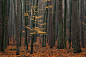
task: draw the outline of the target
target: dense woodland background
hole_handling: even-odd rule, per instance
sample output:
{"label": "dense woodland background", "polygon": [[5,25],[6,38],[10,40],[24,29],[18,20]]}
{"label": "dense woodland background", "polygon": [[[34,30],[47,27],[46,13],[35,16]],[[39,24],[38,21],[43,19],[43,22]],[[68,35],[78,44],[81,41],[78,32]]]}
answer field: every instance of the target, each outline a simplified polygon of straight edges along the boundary
{"label": "dense woodland background", "polygon": [[[71,52],[70,54],[80,53],[80,55],[79,54],[76,56],[80,56],[81,54],[83,57],[86,56],[86,0],[0,0],[0,56],[7,55],[15,55],[26,56],[30,57],[33,56],[35,57],[36,55],[39,56],[45,56],[44,52],[43,54],[40,52],[42,51],[45,52],[50,52],[49,55],[46,55],[47,57],[50,56],[51,56],[52,52],[55,52],[54,56],[67,56],[68,53]],[[66,51],[65,55],[62,55],[62,51],[63,52],[64,52]],[[11,52],[10,54],[10,50],[14,52],[13,53]],[[57,55],[57,52],[61,54]],[[43,50],[47,50],[48,51],[43,51]],[[68,55],[71,56],[73,56],[72,55]],[[35,55],[33,55],[34,53]],[[41,53],[42,55],[40,55]],[[41,51],[40,50],[41,48]],[[30,55],[27,55],[28,54]]]}

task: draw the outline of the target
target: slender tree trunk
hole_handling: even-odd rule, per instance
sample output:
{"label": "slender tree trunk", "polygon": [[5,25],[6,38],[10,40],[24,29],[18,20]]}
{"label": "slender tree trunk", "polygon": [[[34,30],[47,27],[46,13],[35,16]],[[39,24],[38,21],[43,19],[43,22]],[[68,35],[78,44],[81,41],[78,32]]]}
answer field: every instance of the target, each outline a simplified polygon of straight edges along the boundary
{"label": "slender tree trunk", "polygon": [[[33,41],[34,35],[31,35],[31,52],[30,52],[32,55],[33,51]],[[30,28],[32,29],[33,21],[34,20],[31,20],[30,23]],[[31,8],[31,19],[32,19],[33,13],[33,8]],[[31,6],[33,6],[33,0],[31,0],[31,4],[32,2]],[[31,29],[31,32],[29,33],[33,33],[33,32]]]}
{"label": "slender tree trunk", "polygon": [[[42,17],[43,23],[42,22],[43,25],[41,25],[43,29],[44,28],[42,31],[44,32],[45,30],[45,24],[44,26],[45,19],[46,13],[43,13],[47,10],[44,9],[45,5],[45,3],[46,2],[40,1],[43,2],[42,5],[42,10],[43,8],[42,15],[45,15]],[[45,38],[45,34],[43,34],[42,37],[42,47],[46,47],[44,45],[45,40],[44,42]]]}
{"label": "slender tree trunk", "polygon": [[55,0],[54,5],[53,17],[53,24],[54,36],[54,45],[55,45],[56,33],[55,29],[56,31],[56,0]]}
{"label": "slender tree trunk", "polygon": [[[86,25],[85,25],[84,24],[85,36],[85,48],[86,46]],[[85,1],[85,18],[84,23],[86,24],[86,4],[86,0]]]}
{"label": "slender tree trunk", "polygon": [[5,14],[4,16],[5,12],[4,5],[5,5],[3,0],[1,1],[2,3],[2,31],[1,42],[1,52],[5,51],[4,50],[4,26]]}
{"label": "slender tree trunk", "polygon": [[2,1],[2,31],[1,44],[1,50],[3,53],[4,49],[5,48],[6,48],[7,36],[7,29],[4,28],[7,28],[7,0],[5,1],[2,0],[1,3]]}
{"label": "slender tree trunk", "polygon": [[5,39],[4,44],[4,48],[7,48],[7,0],[3,3],[5,3],[4,7],[5,11],[5,15],[4,13],[5,17],[5,27],[4,25],[5,33]]}
{"label": "slender tree trunk", "polygon": [[[46,9],[46,27],[45,25],[46,36],[47,44],[48,42],[48,30],[47,32],[48,26],[48,17],[49,13],[48,15],[49,11],[48,13],[49,9],[47,8]],[[48,8],[49,2],[49,1],[47,0],[46,5]]]}
{"label": "slender tree trunk", "polygon": [[54,40],[57,40],[58,36],[58,12],[59,14],[58,9],[59,8],[58,5],[59,1],[58,3],[59,0],[56,0],[56,39]]}
{"label": "slender tree trunk", "polygon": [[[32,8],[32,12],[31,15],[33,12],[33,17],[34,15],[33,20],[34,18],[32,26],[33,28],[32,27],[34,33],[35,31],[34,32],[35,24],[35,17],[37,13],[38,12],[34,12]],[[31,39],[31,50],[30,54],[33,54],[33,46],[34,38],[34,34],[33,32]],[[39,0],[36,1],[36,6],[35,11],[37,11],[38,2]],[[33,0],[33,4],[34,6],[34,2]]]}
{"label": "slender tree trunk", "polygon": [[14,44],[14,5],[13,0],[12,1],[12,15],[11,13],[12,17],[12,35],[13,43],[11,44]]}
{"label": "slender tree trunk", "polygon": [[9,45],[9,16],[10,6],[10,2],[11,1],[7,0],[7,45]]}
{"label": "slender tree trunk", "polygon": [[[25,45],[27,45],[27,28],[26,28],[28,23],[27,20],[28,20],[28,16],[25,16]],[[28,1],[24,0],[25,8],[25,14],[26,12],[26,2]]]}
{"label": "slender tree trunk", "polygon": [[[10,31],[9,29],[10,33],[10,41],[12,41],[12,8],[13,10],[12,5],[12,0],[10,0]],[[12,43],[11,42],[11,44],[12,44]]]}
{"label": "slender tree trunk", "polygon": [[71,16],[72,12],[72,4],[71,0],[69,0],[69,12],[70,24],[70,28],[69,32],[70,34],[70,38],[68,39],[69,43],[69,50],[71,46],[71,18],[72,14]]}
{"label": "slender tree trunk", "polygon": [[[27,11],[29,11],[29,5],[28,4],[29,0],[26,0],[26,7],[27,17],[26,22],[27,28],[28,26],[28,21],[29,13]],[[28,49],[28,40],[27,42],[27,51]],[[28,33],[28,28],[27,29],[27,35]],[[29,37],[28,34],[27,36]],[[27,37],[27,39],[28,39],[28,38]]]}
{"label": "slender tree trunk", "polygon": [[[30,43],[30,20],[31,12],[29,12],[28,21],[29,28],[28,31],[28,43]],[[30,0],[28,0],[28,7],[29,7],[28,11],[32,10],[29,8],[31,8],[30,5],[31,7]]]}
{"label": "slender tree trunk", "polygon": [[81,26],[81,44],[83,49],[85,47],[84,43],[85,45],[84,41],[85,43],[84,39],[85,41],[84,36],[84,15],[85,17],[84,12],[84,0],[80,0],[80,14]]}
{"label": "slender tree trunk", "polygon": [[12,5],[12,0],[10,0],[10,7],[11,5],[10,12],[10,35],[11,35],[10,39],[12,42],[12,8],[13,10]]}
{"label": "slender tree trunk", "polygon": [[[43,28],[46,28],[42,31],[45,32],[46,32],[46,34],[43,34],[43,40],[42,47],[46,47],[46,42],[47,34],[47,25],[48,13],[48,8],[47,8],[46,9],[44,15],[43,25],[44,23]],[[48,2],[49,4],[48,0],[47,0],[46,4],[46,8],[47,6],[48,7]],[[45,23],[47,24],[44,24]]]}
{"label": "slender tree trunk", "polygon": [[50,48],[53,48],[54,44],[53,46],[54,42],[53,31],[53,18],[52,14],[53,10],[52,12],[53,2],[53,0],[50,0],[49,2],[49,6],[50,4],[51,8],[49,8],[49,14],[50,26]]}
{"label": "slender tree trunk", "polygon": [[[16,1],[14,0],[13,0],[14,6],[14,33],[15,37],[14,35],[15,39],[12,39],[15,40],[16,38],[16,23],[17,17],[16,12],[17,14],[16,9],[17,9],[16,5]],[[16,41],[14,41],[14,42],[15,42]]]}
{"label": "slender tree trunk", "polygon": [[[73,40],[72,45],[73,43],[72,47],[73,45],[73,52],[76,53],[81,52],[80,40],[80,36],[78,35],[80,35],[79,24],[79,16],[78,18],[79,14],[79,0],[72,0],[72,18],[71,22],[73,23],[71,23],[72,29],[72,35],[71,35]],[[77,11],[76,12],[76,10],[77,10]]]}
{"label": "slender tree trunk", "polygon": [[63,25],[62,12],[62,0],[59,0],[59,4],[58,7],[59,5],[58,14],[58,43],[57,48],[62,49],[64,48],[63,41]]}
{"label": "slender tree trunk", "polygon": [[16,26],[16,39],[17,41],[16,42],[17,46],[16,55],[19,55],[19,16],[20,4],[20,0],[17,0],[17,14],[16,23],[17,21]]}
{"label": "slender tree trunk", "polygon": [[[2,23],[2,16],[1,11],[2,13],[1,9],[0,7],[0,51],[1,53],[1,35]],[[0,6],[1,8],[1,0],[0,1]]]}
{"label": "slender tree trunk", "polygon": [[[37,38],[37,32],[35,30],[34,38],[34,42],[38,41],[36,40]],[[36,7],[37,7],[38,10],[38,4],[37,5],[38,1],[36,0],[34,2],[34,7]],[[35,20],[37,20],[35,17],[38,15],[38,14],[39,13],[34,11],[34,14],[35,18],[34,16]],[[34,21],[35,23],[34,24],[36,28],[37,26],[37,21]],[[36,9],[36,11],[37,11],[37,10]],[[35,28],[34,27],[34,29],[35,29]],[[35,9],[35,8],[34,8],[34,9]]]}
{"label": "slender tree trunk", "polygon": [[21,44],[22,32],[22,0],[21,1],[21,22],[20,27],[21,25],[20,32],[20,41],[19,45],[21,48]]}
{"label": "slender tree trunk", "polygon": [[67,14],[66,16],[67,10],[67,0],[65,0],[64,3],[64,48],[66,48],[66,18]]}
{"label": "slender tree trunk", "polygon": [[13,45],[15,42],[15,34],[14,36],[15,32],[14,34],[15,28],[14,30],[15,26],[15,18],[14,7],[14,2],[13,5]]}

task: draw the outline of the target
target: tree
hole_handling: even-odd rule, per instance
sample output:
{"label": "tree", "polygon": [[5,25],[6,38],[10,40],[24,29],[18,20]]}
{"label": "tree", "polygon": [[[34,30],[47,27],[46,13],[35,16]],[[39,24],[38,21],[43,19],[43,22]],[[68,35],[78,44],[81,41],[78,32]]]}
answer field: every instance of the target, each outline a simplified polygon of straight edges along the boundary
{"label": "tree", "polygon": [[66,48],[66,18],[67,14],[66,16],[67,10],[67,0],[65,0],[64,3],[64,48]]}
{"label": "tree", "polygon": [[28,19],[28,13],[26,12],[27,8],[26,9],[27,3],[26,4],[27,0],[24,0],[25,12],[24,17],[25,15],[25,45],[27,45],[27,49],[28,51],[28,47],[27,36],[27,31]]}
{"label": "tree", "polygon": [[84,0],[80,0],[80,14],[81,26],[81,44],[83,49],[85,47],[84,42],[85,42],[84,35],[84,15],[85,17],[84,12]]}
{"label": "tree", "polygon": [[20,0],[17,0],[17,13],[16,18],[17,16],[16,21],[16,45],[17,43],[16,55],[19,55],[19,16],[20,4]]}
{"label": "tree", "polygon": [[[30,54],[34,53],[33,52],[33,46],[34,34],[32,34],[31,37],[31,50]],[[32,30],[34,27],[33,22],[33,20],[31,20],[31,21],[31,25],[30,26]],[[31,8],[31,19],[33,15],[33,8]],[[32,7],[33,5],[33,0],[31,1],[32,3]],[[33,33],[33,31],[30,32]],[[33,25],[33,28],[32,27]]]}
{"label": "tree", "polygon": [[9,15],[8,22],[8,29],[10,30],[8,30],[10,41],[11,39],[11,33],[12,35],[11,30],[11,7],[12,7],[11,3],[12,5],[11,0],[7,1],[9,2],[8,5],[9,10],[8,8]]}
{"label": "tree", "polygon": [[[48,8],[45,9],[45,10],[43,22],[44,26],[43,24],[43,28],[46,28],[42,31],[45,32],[46,32],[46,34],[43,34],[43,40],[42,47],[46,47],[46,43],[47,33],[47,24],[48,14]],[[48,6],[48,2],[49,4],[48,0],[47,0],[46,5],[47,8]],[[46,24],[46,25],[44,24],[45,22]]]}
{"label": "tree", "polygon": [[20,28],[21,26],[20,31],[20,40],[19,45],[21,48],[21,44],[22,32],[22,0],[21,0],[20,4],[21,2],[21,21]]}
{"label": "tree", "polygon": [[[28,6],[29,0],[25,0],[27,1],[26,4],[26,8],[27,15],[26,24],[27,26],[25,27],[28,27],[28,22],[29,18],[27,17],[29,17],[29,13],[27,11],[29,11],[29,4]],[[27,42],[27,51],[28,49],[28,40]],[[27,35],[28,36],[29,38],[29,35]],[[28,31],[28,29],[26,30]],[[28,34],[28,32],[26,33]],[[29,33],[30,33],[30,32],[29,31]]]}
{"label": "tree", "polygon": [[8,3],[4,3],[6,2],[2,0],[1,3],[2,1],[1,5],[2,3],[2,28],[1,41],[1,52],[5,51],[4,50],[4,39],[5,41],[4,36],[4,29],[5,23],[4,25],[5,21],[5,17],[6,19],[5,12],[5,7],[7,4]]}
{"label": "tree", "polygon": [[[34,31],[35,26],[35,15],[36,17],[37,12],[34,12],[36,11],[37,11],[38,1],[40,0],[37,0],[36,3],[36,5],[35,11],[33,11],[35,9],[32,9],[31,15],[32,13],[34,17],[33,18],[34,20],[32,20],[33,22],[32,26],[33,32],[32,30],[33,33],[31,37],[31,50],[30,54],[33,54],[33,47],[34,35],[35,29]],[[34,0],[33,1],[33,7],[34,5]]]}
{"label": "tree", "polygon": [[12,22],[13,20],[12,25],[12,30],[13,36],[12,34],[13,42],[14,45],[15,41],[15,19],[14,15],[15,17],[14,10],[14,5],[13,0],[12,1],[13,6],[12,4],[13,10],[13,16],[12,20],[13,18]]}
{"label": "tree", "polygon": [[3,3],[5,3],[4,10],[5,8],[4,14],[5,18],[4,22],[5,20],[4,25],[5,23],[4,28],[5,33],[3,34],[5,34],[4,38],[5,36],[4,44],[4,48],[7,48],[7,0]]}
{"label": "tree", "polygon": [[80,36],[78,35],[80,35],[79,24],[79,3],[78,5],[79,1],[80,0],[72,0],[72,16],[71,23],[72,31],[70,32],[72,32],[71,36],[73,36],[71,38],[73,39],[72,44],[73,48],[73,52],[76,53],[81,52],[80,40]]}
{"label": "tree", "polygon": [[49,6],[52,6],[50,7],[49,8],[49,18],[50,22],[49,20],[50,24],[50,48],[53,48],[54,43],[53,30],[53,21],[52,23],[53,19],[53,14],[52,16],[53,12],[52,14],[53,10],[52,12],[53,2],[53,0],[50,0],[49,2]]}
{"label": "tree", "polygon": [[10,0],[10,42],[12,39],[12,8],[13,10],[12,5],[12,0]]}
{"label": "tree", "polygon": [[[2,18],[1,11],[1,7],[0,9],[0,53],[1,51],[1,34],[2,22]],[[1,6],[1,0],[0,1],[0,8]]]}
{"label": "tree", "polygon": [[53,17],[53,25],[54,37],[54,44],[55,46],[55,41],[56,37],[55,39],[56,33],[55,29],[56,31],[56,17],[55,19],[56,15],[56,0],[54,2],[54,6]]}
{"label": "tree", "polygon": [[57,48],[62,49],[64,48],[63,41],[63,25],[62,12],[62,0],[59,0],[59,2],[58,7],[59,5],[58,14],[58,43]]}
{"label": "tree", "polygon": [[9,45],[9,17],[10,5],[10,0],[7,0],[7,45]]}
{"label": "tree", "polygon": [[[30,43],[30,29],[28,29],[28,43]],[[28,21],[28,24],[30,28],[30,20],[31,12],[29,12]],[[30,11],[30,7],[31,9],[30,5],[31,7],[30,1],[31,0],[28,0],[28,11]]]}
{"label": "tree", "polygon": [[59,14],[58,9],[59,8],[58,5],[59,1],[58,3],[59,0],[56,0],[56,39],[54,40],[57,40],[58,36],[58,12]]}
{"label": "tree", "polygon": [[[86,24],[86,6],[85,6],[85,19],[84,22]],[[86,25],[84,25],[85,35],[86,36]],[[86,0],[85,0],[85,5],[86,5]],[[85,38],[85,42],[86,42],[86,38]],[[86,43],[85,44],[86,45]],[[86,47],[86,46],[85,47]]]}
{"label": "tree", "polygon": [[68,40],[69,44],[69,50],[71,46],[71,22],[72,10],[72,4],[71,0],[69,0],[69,16],[70,24],[70,28],[69,32],[70,36]]}
{"label": "tree", "polygon": [[[35,0],[34,3],[34,11],[36,6],[37,8],[36,12],[35,10],[34,12],[36,16],[34,17],[38,16],[38,12],[37,9],[38,11],[38,6],[37,2],[39,1]],[[37,36],[37,31],[35,31],[34,38],[34,42],[36,42]],[[34,22],[36,23],[34,23],[36,28],[37,26],[37,22],[39,20],[35,19],[37,18],[34,19],[37,20],[36,22],[35,20]],[[34,29],[35,29],[35,28],[34,27]]]}

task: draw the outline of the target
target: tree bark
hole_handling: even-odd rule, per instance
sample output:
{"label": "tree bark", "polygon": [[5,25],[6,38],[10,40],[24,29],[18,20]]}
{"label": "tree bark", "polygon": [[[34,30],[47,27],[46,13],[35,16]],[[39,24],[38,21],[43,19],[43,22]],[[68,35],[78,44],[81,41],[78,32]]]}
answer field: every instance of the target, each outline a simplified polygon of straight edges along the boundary
{"label": "tree bark", "polygon": [[4,13],[5,15],[5,11],[4,7],[5,5],[3,0],[1,1],[2,3],[1,2],[2,6],[2,29],[1,40],[1,52],[5,51],[4,50],[4,23],[5,17]]}
{"label": "tree bark", "polygon": [[[84,24],[85,36],[85,48],[86,46],[86,25],[85,25]],[[86,4],[86,0],[85,1],[85,18],[84,23],[86,24]]]}
{"label": "tree bark", "polygon": [[84,15],[85,17],[84,12],[84,0],[80,0],[80,19],[81,23],[80,21],[81,27],[81,44],[83,49],[85,47],[84,43],[85,45],[84,41],[85,43],[84,34]]}
{"label": "tree bark", "polygon": [[58,12],[58,43],[57,48],[62,49],[64,48],[63,41],[63,24],[62,11],[62,0],[59,0],[59,4],[58,7],[59,5]]}
{"label": "tree bark", "polygon": [[80,36],[78,35],[80,35],[79,24],[79,0],[72,0],[72,17],[71,22],[72,32],[71,30],[72,34],[71,36],[73,37],[70,37],[74,40],[72,41],[73,51],[74,53],[78,53],[81,52],[80,40]]}
{"label": "tree bark", "polygon": [[51,8],[49,8],[49,18],[50,22],[49,20],[50,24],[50,48],[53,48],[54,44],[53,46],[54,42],[54,38],[53,33],[54,35],[53,30],[53,17],[52,13],[53,15],[52,11],[53,13],[52,9],[53,5],[53,0],[50,0],[49,2],[49,6],[51,6]]}
{"label": "tree bark", "polygon": [[69,18],[70,22],[69,20],[70,24],[69,35],[69,40],[68,38],[69,46],[69,50],[71,46],[71,22],[72,10],[72,4],[71,0],[69,0]]}
{"label": "tree bark", "polygon": [[17,21],[16,26],[16,39],[17,41],[16,42],[17,46],[16,55],[19,55],[19,17],[20,5],[20,0],[17,0],[17,14],[16,23]]}
{"label": "tree bark", "polygon": [[64,48],[66,48],[66,18],[67,14],[66,16],[67,12],[67,0],[65,0],[64,3]]}
{"label": "tree bark", "polygon": [[[1,8],[0,9],[0,53],[1,51],[1,35],[2,23],[2,19]],[[1,6],[1,0],[0,1],[0,8]]]}

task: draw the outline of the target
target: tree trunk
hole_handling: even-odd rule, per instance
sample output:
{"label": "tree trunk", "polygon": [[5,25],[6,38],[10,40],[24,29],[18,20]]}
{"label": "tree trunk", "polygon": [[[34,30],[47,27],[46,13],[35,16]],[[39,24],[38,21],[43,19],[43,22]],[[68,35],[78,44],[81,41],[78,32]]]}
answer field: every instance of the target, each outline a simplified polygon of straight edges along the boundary
{"label": "tree trunk", "polygon": [[7,45],[9,45],[9,17],[10,5],[10,0],[7,0]]}
{"label": "tree trunk", "polygon": [[67,14],[66,16],[67,12],[67,0],[65,0],[64,3],[64,48],[66,48],[66,18]]}
{"label": "tree trunk", "polygon": [[16,55],[19,55],[19,17],[20,5],[20,0],[17,0],[17,14],[16,23],[17,21],[16,26],[16,39],[17,41],[16,42],[17,46]]}
{"label": "tree trunk", "polygon": [[5,15],[5,11],[4,7],[5,5],[3,0],[1,1],[2,3],[1,2],[2,6],[2,31],[1,42],[1,52],[5,51],[4,50],[4,23],[5,17],[4,13]]}
{"label": "tree trunk", "polygon": [[[28,21],[28,25],[30,28],[30,20],[31,12],[29,12]],[[30,29],[28,29],[28,43],[30,43]],[[32,10],[29,8],[31,8],[30,5],[31,7],[30,0],[28,0],[28,5],[29,3],[28,8],[29,6],[28,11]]]}
{"label": "tree trunk", "polygon": [[56,0],[54,2],[54,6],[53,17],[53,24],[54,36],[54,45],[55,45],[56,33],[55,29],[56,31]]}
{"label": "tree trunk", "polygon": [[[34,15],[33,20],[34,18],[32,26],[33,31],[32,32],[35,32],[34,27],[35,29],[35,17],[37,13],[38,12],[34,12],[33,10],[35,9],[32,9],[32,11],[31,15],[33,12],[33,17]],[[30,54],[33,54],[33,48],[34,36],[35,36],[34,33],[33,33],[31,39],[31,50]],[[38,5],[38,2],[39,0],[36,1],[36,5],[35,11],[37,11],[38,6],[37,8]],[[34,7],[34,3],[35,1],[33,1],[33,5]]]}
{"label": "tree trunk", "polygon": [[21,26],[20,31],[20,40],[19,45],[21,48],[21,44],[22,32],[22,0],[21,0],[20,4],[21,2],[21,19],[20,28]]}
{"label": "tree trunk", "polygon": [[[43,34],[43,38],[42,47],[46,47],[46,42],[47,34],[47,25],[48,13],[48,8],[46,8],[45,11],[44,15],[43,24],[46,23],[46,25],[43,25],[43,28],[46,28],[42,31],[45,32],[46,32],[46,34]],[[46,7],[48,7],[48,0],[46,3]]]}
{"label": "tree trunk", "polygon": [[63,41],[63,25],[62,12],[62,0],[59,0],[59,4],[58,7],[59,5],[58,14],[58,43],[57,48],[62,49],[64,48]]}
{"label": "tree trunk", "polygon": [[69,0],[69,14],[70,26],[69,33],[70,35],[68,36],[70,36],[68,40],[69,44],[69,50],[71,46],[71,18],[72,14],[71,16],[72,12],[72,4],[71,0]]}
{"label": "tree trunk", "polygon": [[4,48],[7,48],[7,0],[3,3],[5,3],[4,7],[5,11],[5,15],[4,13],[5,17],[5,27],[4,25],[5,33],[5,37],[4,35],[5,39],[4,44]]}
{"label": "tree trunk", "polygon": [[85,43],[84,34],[84,15],[85,17],[84,12],[84,0],[80,0],[80,17],[81,23],[80,21],[81,27],[81,44],[83,49],[85,47],[84,43],[85,45],[84,41]]}
{"label": "tree trunk", "polygon": [[[1,9],[0,7],[0,51],[1,53],[1,35],[2,23],[2,16],[1,11],[2,13]],[[0,6],[1,8],[1,0],[0,1]]]}
{"label": "tree trunk", "polygon": [[53,15],[52,11],[53,13],[52,9],[53,5],[53,0],[50,0],[49,2],[49,6],[52,6],[50,7],[49,8],[49,14],[50,26],[50,48],[53,48],[54,44],[53,46],[54,42],[54,40],[53,33],[54,35],[53,30],[53,18],[52,13]]}
{"label": "tree trunk", "polygon": [[[27,27],[26,29],[28,22],[28,16],[25,16],[25,45],[27,45]],[[26,12],[26,2],[28,1],[24,0],[25,10],[25,14]]]}
{"label": "tree trunk", "polygon": [[71,30],[72,34],[73,35],[71,35],[73,40],[72,43],[73,48],[73,52],[76,53],[81,52],[80,40],[80,36],[78,35],[80,35],[79,24],[79,16],[78,18],[79,14],[79,0],[72,0],[72,17],[71,22],[72,32]]}
{"label": "tree trunk", "polygon": [[[84,24],[85,36],[85,48],[86,46],[86,25],[85,25]],[[86,4],[86,0],[85,1],[85,18],[84,23],[86,24]]]}

